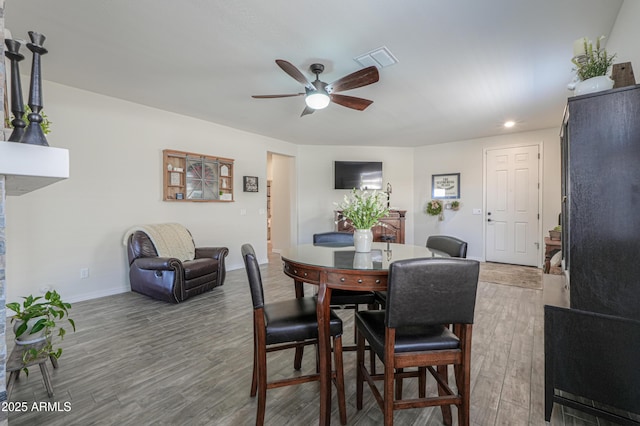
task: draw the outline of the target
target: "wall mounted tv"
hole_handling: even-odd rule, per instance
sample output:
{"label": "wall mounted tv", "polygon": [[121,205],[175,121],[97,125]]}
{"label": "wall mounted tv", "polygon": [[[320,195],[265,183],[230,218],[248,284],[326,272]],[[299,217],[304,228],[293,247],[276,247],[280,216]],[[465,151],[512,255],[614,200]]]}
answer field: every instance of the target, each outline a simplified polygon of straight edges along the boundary
{"label": "wall mounted tv", "polygon": [[356,188],[358,189],[381,190],[383,181],[382,174],[382,162],[343,161],[334,161],[335,189],[351,189]]}

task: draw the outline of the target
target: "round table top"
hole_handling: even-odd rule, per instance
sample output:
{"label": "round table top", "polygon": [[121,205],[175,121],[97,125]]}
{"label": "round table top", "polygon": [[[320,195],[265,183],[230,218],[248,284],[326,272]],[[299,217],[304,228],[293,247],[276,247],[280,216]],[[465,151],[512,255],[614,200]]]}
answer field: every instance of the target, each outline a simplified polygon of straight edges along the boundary
{"label": "round table top", "polygon": [[294,246],[282,250],[281,254],[282,260],[310,266],[333,269],[348,270],[388,270],[390,263],[394,261],[407,259],[433,257],[433,253],[423,246],[374,242],[370,253],[356,253],[354,246],[323,244],[306,244]]}

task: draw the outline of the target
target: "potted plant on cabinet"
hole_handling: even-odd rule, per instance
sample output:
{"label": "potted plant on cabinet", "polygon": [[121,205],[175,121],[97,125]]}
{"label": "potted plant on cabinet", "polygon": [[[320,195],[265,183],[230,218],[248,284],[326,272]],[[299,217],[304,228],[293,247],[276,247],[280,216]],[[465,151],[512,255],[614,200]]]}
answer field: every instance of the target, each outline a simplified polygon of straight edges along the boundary
{"label": "potted plant on cabinet", "polygon": [[551,240],[560,240],[561,238],[561,226],[559,225],[550,230],[549,232]]}
{"label": "potted plant on cabinet", "polygon": [[7,303],[6,307],[15,312],[11,320],[14,324],[15,340],[17,345],[33,345],[28,350],[24,351],[23,361],[27,362],[43,355],[53,356],[57,359],[62,355],[62,348],[54,348],[54,337],[64,338],[66,330],[55,321],[66,318],[73,330],[76,331],[75,322],[69,316],[68,310],[71,308],[71,304],[64,302],[55,290],[46,292],[44,296],[35,297],[31,295],[24,297],[22,304],[15,302]]}
{"label": "potted plant on cabinet", "polygon": [[605,36],[600,36],[596,41],[596,45],[595,50],[592,42],[585,37],[576,41],[574,47],[574,56],[572,61],[576,68],[577,77],[581,80],[575,86],[575,94],[578,95],[596,92],[611,89],[615,83],[607,75],[608,70],[612,66],[615,54],[609,56],[605,48],[601,48],[601,42]]}
{"label": "potted plant on cabinet", "polygon": [[351,221],[352,225],[355,229],[354,234],[354,244],[356,252],[370,252],[373,239],[373,234],[371,228],[378,223],[381,218],[389,215],[389,209],[385,206],[386,202],[386,194],[382,192],[352,189],[351,197],[345,195],[343,203],[337,204],[343,215],[344,219]]}

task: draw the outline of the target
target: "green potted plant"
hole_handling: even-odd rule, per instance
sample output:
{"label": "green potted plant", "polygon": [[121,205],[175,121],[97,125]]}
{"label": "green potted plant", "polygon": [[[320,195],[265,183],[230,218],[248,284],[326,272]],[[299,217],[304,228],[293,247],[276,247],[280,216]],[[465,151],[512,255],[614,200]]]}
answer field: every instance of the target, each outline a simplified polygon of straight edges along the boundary
{"label": "green potted plant", "polygon": [[11,320],[14,325],[14,329],[17,345],[34,345],[24,352],[23,361],[27,362],[43,355],[53,356],[57,359],[62,355],[62,348],[54,348],[54,337],[64,338],[66,330],[56,322],[65,318],[71,326],[74,332],[76,330],[75,323],[69,316],[68,310],[71,308],[71,304],[64,302],[55,290],[47,291],[45,295],[35,297],[31,295],[24,297],[22,304],[15,302],[7,303],[6,307],[15,312]]}
{"label": "green potted plant", "polygon": [[452,210],[457,211],[458,211],[460,207],[460,203],[459,200],[455,200],[450,203],[450,205]]}
{"label": "green potted plant", "polygon": [[[578,95],[611,89],[615,83],[606,75],[612,65],[616,54],[609,55],[605,49],[601,47],[601,42],[605,36],[600,36],[596,41],[596,46],[594,47],[592,42],[585,37],[577,41],[578,48],[574,47],[574,56],[572,61],[576,68],[576,72],[577,76],[580,81],[575,85],[575,94]],[[582,47],[578,46],[582,43]]]}
{"label": "green potted plant", "polygon": [[370,252],[373,239],[373,235],[371,228],[378,223],[381,218],[389,215],[389,209],[385,206],[386,202],[386,194],[378,191],[357,190],[354,188],[350,196],[345,195],[343,202],[336,205],[342,212],[343,220],[350,220],[355,229],[354,234],[354,243],[356,252]]}
{"label": "green potted plant", "polygon": [[[40,111],[40,116],[41,114],[42,120],[40,126],[42,130],[45,135],[51,133],[51,126],[52,122],[51,122],[46,114],[42,111]],[[28,115],[32,112],[28,105],[24,105],[25,111],[23,115],[22,119],[27,126],[29,123]],[[11,120],[6,120],[6,128],[12,128]],[[13,120],[13,115],[12,118]]]}

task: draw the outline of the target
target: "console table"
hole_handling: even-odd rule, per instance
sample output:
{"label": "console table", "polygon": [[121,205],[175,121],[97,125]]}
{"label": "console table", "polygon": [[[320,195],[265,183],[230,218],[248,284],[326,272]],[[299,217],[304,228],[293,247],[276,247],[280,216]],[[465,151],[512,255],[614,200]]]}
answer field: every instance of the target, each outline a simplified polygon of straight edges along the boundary
{"label": "console table", "polygon": [[[374,242],[391,242],[401,244],[405,244],[405,230],[406,210],[390,210],[389,215],[380,219],[380,224],[372,227]],[[354,229],[350,221],[344,218],[341,210],[334,211],[334,220],[336,224],[336,231],[343,232],[349,232],[353,233]]]}
{"label": "console table", "polygon": [[548,237],[544,237],[545,247],[545,260],[543,272],[546,274],[550,272],[550,261],[553,256],[557,251],[561,250],[561,246],[562,244],[561,240],[553,240]]}

